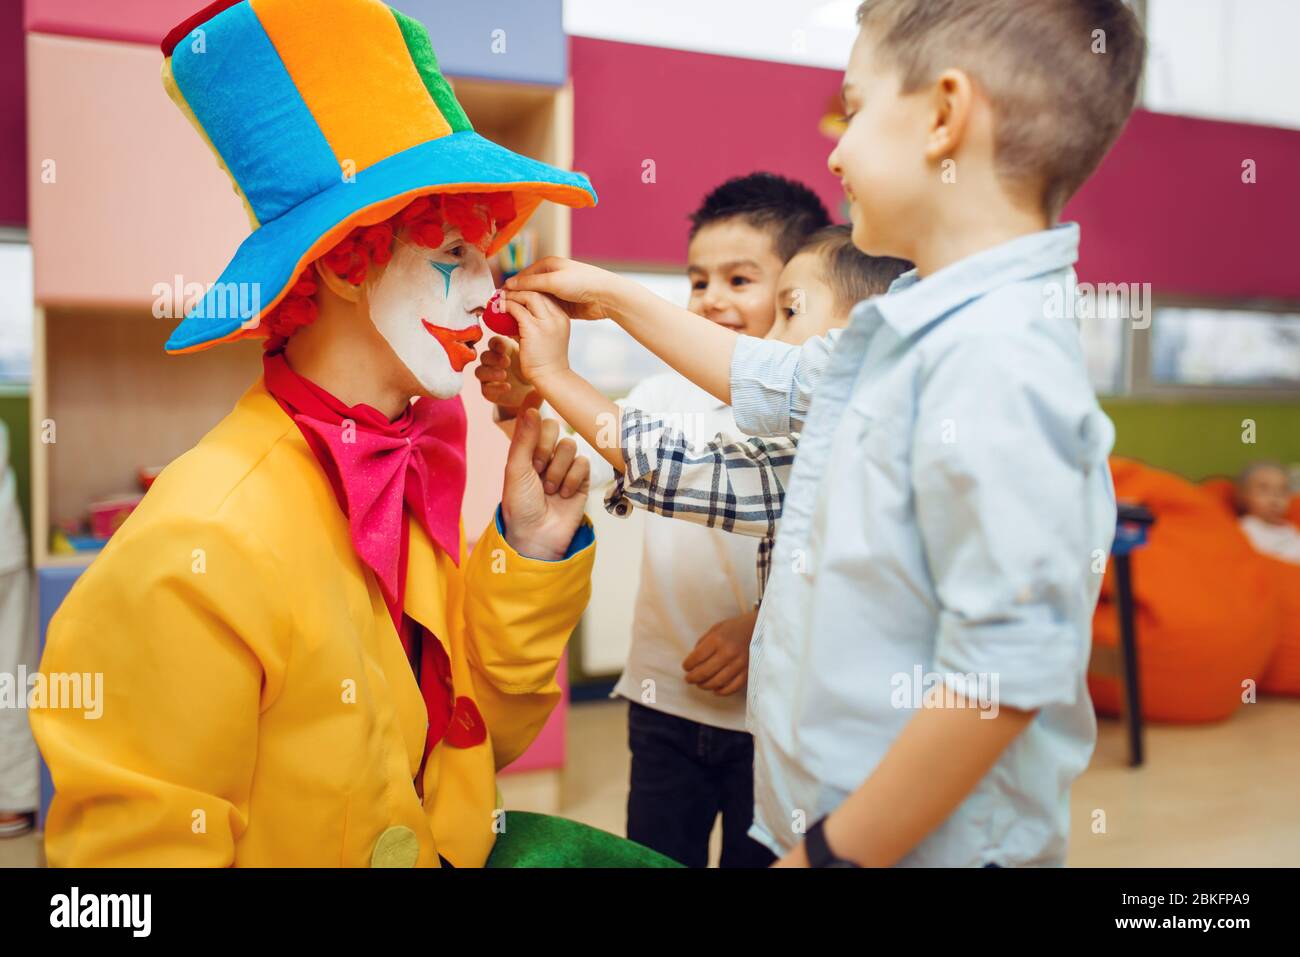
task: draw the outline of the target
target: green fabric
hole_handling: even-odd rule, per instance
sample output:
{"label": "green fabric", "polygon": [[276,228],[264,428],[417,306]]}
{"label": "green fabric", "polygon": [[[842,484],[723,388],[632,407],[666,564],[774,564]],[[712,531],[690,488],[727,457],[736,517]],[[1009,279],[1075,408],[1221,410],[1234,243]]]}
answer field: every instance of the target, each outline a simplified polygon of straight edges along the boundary
{"label": "green fabric", "polygon": [[648,848],[612,834],[568,819],[528,812],[510,811],[505,815],[503,832],[498,835],[495,846],[486,863],[488,868],[677,868],[683,865]]}
{"label": "green fabric", "polygon": [[473,129],[472,125],[456,99],[449,85],[441,72],[427,32],[422,24],[393,8],[393,13],[400,27],[409,52],[425,85],[453,132]]}
{"label": "green fabric", "polygon": [[[1300,402],[1275,399],[1218,401],[1183,394],[1166,401],[1152,399],[1106,398],[1101,404],[1116,426],[1115,454],[1139,460],[1195,481],[1217,475],[1233,475],[1248,464],[1261,459],[1274,459],[1290,464],[1300,464]],[[1254,422],[1254,436],[1247,436],[1244,421]]]}

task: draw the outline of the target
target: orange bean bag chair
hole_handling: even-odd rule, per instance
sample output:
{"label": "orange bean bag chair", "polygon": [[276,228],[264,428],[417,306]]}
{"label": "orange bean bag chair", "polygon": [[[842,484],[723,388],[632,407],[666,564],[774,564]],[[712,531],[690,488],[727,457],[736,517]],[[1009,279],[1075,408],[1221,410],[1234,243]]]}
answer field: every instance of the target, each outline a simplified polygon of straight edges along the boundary
{"label": "orange bean bag chair", "polygon": [[[1243,702],[1244,682],[1250,679],[1258,686],[1281,637],[1281,609],[1278,582],[1268,562],[1256,553],[1234,518],[1210,492],[1175,475],[1129,460],[1116,458],[1110,461],[1118,499],[1145,504],[1157,517],[1146,544],[1132,553],[1131,564],[1135,604],[1142,711],[1147,720],[1192,723],[1227,719]],[[1094,645],[1115,647],[1120,637],[1113,560],[1108,565],[1093,628]],[[1123,697],[1120,680],[1090,674],[1088,683],[1098,714],[1119,715]]]}
{"label": "orange bean bag chair", "polygon": [[[1300,565],[1282,561],[1266,555],[1259,555],[1277,580],[1282,608],[1281,637],[1273,658],[1259,684],[1260,690],[1269,693],[1300,696]],[[1232,480],[1220,478],[1208,480],[1202,485],[1222,506],[1226,513],[1236,519],[1235,486]],[[1300,528],[1300,494],[1292,498],[1287,518],[1293,524]]]}

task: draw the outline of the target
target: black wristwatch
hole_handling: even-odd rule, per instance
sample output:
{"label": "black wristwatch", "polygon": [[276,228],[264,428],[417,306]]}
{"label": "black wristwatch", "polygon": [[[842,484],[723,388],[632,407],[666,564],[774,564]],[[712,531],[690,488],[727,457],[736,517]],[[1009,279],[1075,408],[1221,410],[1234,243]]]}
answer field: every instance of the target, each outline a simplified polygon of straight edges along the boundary
{"label": "black wristwatch", "polygon": [[811,868],[855,868],[859,866],[849,860],[838,857],[829,846],[825,838],[824,829],[826,817],[822,817],[809,829],[805,836],[805,847]]}

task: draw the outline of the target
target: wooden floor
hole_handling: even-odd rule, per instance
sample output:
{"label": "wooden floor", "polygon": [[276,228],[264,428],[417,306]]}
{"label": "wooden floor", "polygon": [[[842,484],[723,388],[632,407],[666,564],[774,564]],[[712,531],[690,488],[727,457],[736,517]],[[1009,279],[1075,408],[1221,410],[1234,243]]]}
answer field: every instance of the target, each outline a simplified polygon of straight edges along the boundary
{"label": "wooden floor", "polygon": [[[1300,700],[1273,698],[1242,707],[1232,719],[1216,725],[1148,727],[1147,760],[1142,769],[1129,769],[1123,728],[1118,721],[1102,720],[1094,760],[1072,790],[1072,833],[1068,864],[1077,867],[1115,867],[1300,866]],[[629,756],[626,745],[626,705],[614,702],[578,705],[570,710],[569,753],[562,808],[563,815],[621,834],[624,826]],[[508,778],[502,780],[507,806],[514,806]],[[1105,824],[1105,833],[1093,833],[1093,819]]]}
{"label": "wooden floor", "polygon": [[[1300,699],[1267,699],[1244,707],[1229,721],[1215,725],[1149,727],[1146,766],[1136,770],[1127,767],[1123,730],[1117,721],[1102,721],[1093,763],[1072,789],[1073,822],[1069,863],[1073,866],[1163,866],[1184,867],[1300,865]],[[620,834],[624,826],[629,758],[626,743],[626,706],[616,701],[575,705],[569,712],[569,752],[559,810],[565,816]],[[501,784],[507,808],[555,810],[553,796],[538,797],[528,775],[502,777]],[[43,860],[36,837],[0,840],[0,867],[41,866]]]}

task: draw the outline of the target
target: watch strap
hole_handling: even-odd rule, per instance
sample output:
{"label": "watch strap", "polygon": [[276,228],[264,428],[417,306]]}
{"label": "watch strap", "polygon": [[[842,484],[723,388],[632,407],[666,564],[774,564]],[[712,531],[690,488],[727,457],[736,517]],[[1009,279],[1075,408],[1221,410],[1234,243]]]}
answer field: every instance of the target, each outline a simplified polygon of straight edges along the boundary
{"label": "watch strap", "polygon": [[855,863],[839,857],[834,853],[827,842],[824,831],[826,817],[822,816],[808,831],[805,836],[806,851],[811,867],[816,868],[826,868],[835,867],[839,868],[856,867]]}

